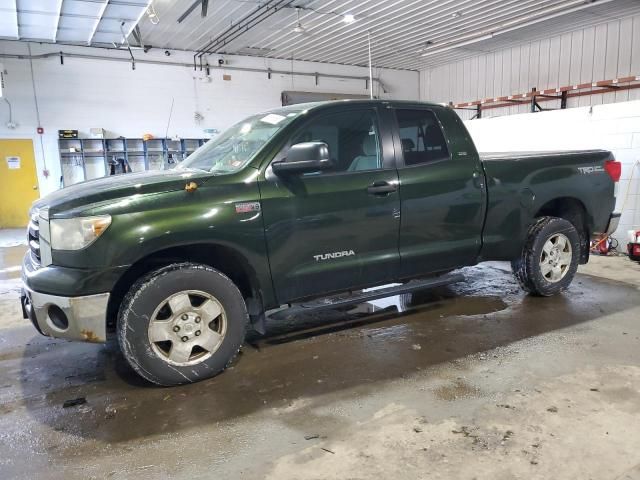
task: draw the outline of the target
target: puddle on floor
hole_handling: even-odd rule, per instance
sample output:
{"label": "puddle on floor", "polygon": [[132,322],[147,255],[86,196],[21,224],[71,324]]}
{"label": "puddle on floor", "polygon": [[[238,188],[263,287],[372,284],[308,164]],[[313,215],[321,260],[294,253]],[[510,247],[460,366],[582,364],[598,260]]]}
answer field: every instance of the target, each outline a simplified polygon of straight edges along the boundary
{"label": "puddle on floor", "polygon": [[21,268],[22,260],[27,248],[21,245],[22,246],[17,246],[5,248],[0,248],[0,281],[19,278],[21,277]]}

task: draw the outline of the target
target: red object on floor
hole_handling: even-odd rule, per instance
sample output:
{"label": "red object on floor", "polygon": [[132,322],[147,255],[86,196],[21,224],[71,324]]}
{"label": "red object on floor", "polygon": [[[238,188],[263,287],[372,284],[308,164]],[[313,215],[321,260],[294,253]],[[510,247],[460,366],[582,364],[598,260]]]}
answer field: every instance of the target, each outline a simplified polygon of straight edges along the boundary
{"label": "red object on floor", "polygon": [[609,251],[610,245],[608,239],[604,239],[599,243],[598,247],[599,253],[602,255],[607,255]]}

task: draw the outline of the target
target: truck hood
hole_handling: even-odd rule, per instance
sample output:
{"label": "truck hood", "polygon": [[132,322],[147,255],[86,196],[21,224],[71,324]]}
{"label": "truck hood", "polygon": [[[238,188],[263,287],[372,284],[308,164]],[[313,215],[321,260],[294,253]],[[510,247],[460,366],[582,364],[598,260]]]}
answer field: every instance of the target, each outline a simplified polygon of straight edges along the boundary
{"label": "truck hood", "polygon": [[149,171],[100,178],[79,183],[54,192],[42,198],[34,203],[34,207],[38,208],[49,207],[50,214],[53,214],[106,201],[125,198],[135,194],[144,194],[166,192],[184,189],[186,182],[193,181],[200,185],[212,174],[200,170],[180,169],[181,170]]}

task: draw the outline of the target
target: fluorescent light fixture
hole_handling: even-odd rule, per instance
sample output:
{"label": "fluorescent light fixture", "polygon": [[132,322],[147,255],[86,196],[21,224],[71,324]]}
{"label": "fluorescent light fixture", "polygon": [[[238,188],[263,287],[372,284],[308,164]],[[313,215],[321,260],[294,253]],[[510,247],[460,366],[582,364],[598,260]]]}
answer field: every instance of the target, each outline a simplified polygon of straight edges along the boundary
{"label": "fluorescent light fixture", "polygon": [[[615,0],[602,0],[586,3],[582,0],[574,0],[568,4],[555,5],[543,11],[527,15],[521,18],[513,19],[491,28],[461,36],[456,39],[444,44],[439,48],[437,47],[432,50],[428,50],[420,55],[423,57],[445,52],[453,49],[473,44],[482,41],[510,32],[571,13],[589,8],[593,6],[606,4]],[[572,8],[565,8],[571,4]]]}
{"label": "fluorescent light fixture", "polygon": [[349,24],[353,23],[356,19],[354,15],[349,13],[343,15],[343,22],[347,24]]}
{"label": "fluorescent light fixture", "polygon": [[493,38],[494,34],[488,34],[478,37],[476,37],[466,41],[455,43],[446,44],[441,48],[435,48],[432,50],[428,50],[421,54],[422,57],[430,56],[431,55],[441,53],[457,48],[469,45],[474,43]]}

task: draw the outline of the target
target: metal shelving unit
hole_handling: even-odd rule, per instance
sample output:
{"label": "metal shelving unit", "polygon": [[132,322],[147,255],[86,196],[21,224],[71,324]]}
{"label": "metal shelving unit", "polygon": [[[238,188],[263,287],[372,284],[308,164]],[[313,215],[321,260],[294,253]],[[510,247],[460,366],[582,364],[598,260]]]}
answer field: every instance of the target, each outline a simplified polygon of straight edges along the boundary
{"label": "metal shelving unit", "polygon": [[58,139],[61,168],[60,186],[65,187],[82,181],[109,175],[111,171],[110,162],[114,161],[123,162],[129,166],[133,172],[170,169],[183,160],[208,140],[199,138],[171,139],[151,139],[146,141],[141,138],[129,138],[120,137],[107,139],[85,138],[62,138]]}

